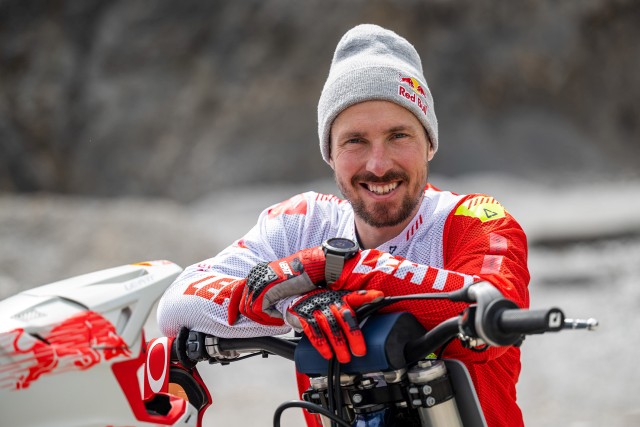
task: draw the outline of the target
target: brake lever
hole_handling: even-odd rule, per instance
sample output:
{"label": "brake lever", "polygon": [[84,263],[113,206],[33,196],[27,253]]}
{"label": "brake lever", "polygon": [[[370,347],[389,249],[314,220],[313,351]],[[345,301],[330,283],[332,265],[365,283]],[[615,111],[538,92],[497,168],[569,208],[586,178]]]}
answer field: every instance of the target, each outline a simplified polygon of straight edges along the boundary
{"label": "brake lever", "polygon": [[[387,306],[397,302],[411,300],[448,300],[454,302],[461,302],[472,303],[476,301],[475,294],[471,293],[470,291],[475,284],[465,285],[463,288],[451,292],[435,293],[416,294],[393,296],[384,296],[381,300],[365,304],[356,309],[355,312],[357,318],[361,319],[372,314],[376,311]],[[494,289],[493,286],[487,283],[487,285]],[[501,294],[496,290],[496,291],[501,298]]]}
{"label": "brake lever", "polygon": [[356,318],[360,321],[364,320],[364,319],[380,309],[389,305],[396,302],[392,297],[384,297],[377,301],[367,303],[355,309]]}

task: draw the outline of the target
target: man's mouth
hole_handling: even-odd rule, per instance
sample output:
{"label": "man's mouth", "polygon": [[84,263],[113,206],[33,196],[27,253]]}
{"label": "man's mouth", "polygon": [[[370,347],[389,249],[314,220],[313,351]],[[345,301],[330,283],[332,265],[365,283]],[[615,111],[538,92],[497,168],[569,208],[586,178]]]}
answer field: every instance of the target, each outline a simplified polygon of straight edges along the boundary
{"label": "man's mouth", "polygon": [[379,195],[385,195],[390,193],[396,189],[400,185],[401,181],[392,182],[384,184],[374,183],[362,183],[361,185],[368,190],[373,193]]}

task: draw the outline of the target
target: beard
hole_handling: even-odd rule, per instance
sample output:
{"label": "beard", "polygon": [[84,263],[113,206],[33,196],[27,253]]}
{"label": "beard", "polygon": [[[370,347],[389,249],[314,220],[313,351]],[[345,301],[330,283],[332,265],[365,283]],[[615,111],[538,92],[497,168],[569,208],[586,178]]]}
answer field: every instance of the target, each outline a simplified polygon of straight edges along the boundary
{"label": "beard", "polygon": [[401,180],[403,185],[409,185],[409,177],[405,172],[399,171],[391,171],[380,177],[366,172],[354,175],[351,179],[349,186],[335,174],[335,180],[339,189],[343,195],[351,204],[355,214],[363,220],[368,225],[379,228],[396,226],[409,219],[422,199],[424,189],[427,183],[427,173],[425,168],[424,176],[419,178],[412,188],[410,188],[402,199],[399,206],[394,206],[398,203],[391,201],[383,201],[370,203],[371,207],[361,198],[357,195],[357,187],[359,183],[364,181],[374,183],[387,183],[393,181]]}

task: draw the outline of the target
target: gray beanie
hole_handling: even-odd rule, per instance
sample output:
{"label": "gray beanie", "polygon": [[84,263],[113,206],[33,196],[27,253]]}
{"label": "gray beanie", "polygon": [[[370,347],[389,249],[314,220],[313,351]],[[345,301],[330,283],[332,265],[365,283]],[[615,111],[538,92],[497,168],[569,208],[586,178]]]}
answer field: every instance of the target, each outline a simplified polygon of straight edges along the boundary
{"label": "gray beanie", "polygon": [[424,77],[420,58],[415,49],[408,41],[391,31],[375,25],[363,24],[353,28],[342,37],[336,48],[327,80],[322,91],[318,106],[318,131],[323,159],[328,163],[330,158],[330,129],[335,118],[345,109],[360,102],[372,100],[384,100],[393,102],[407,109],[415,115],[427,131],[435,152],[438,147],[438,127],[433,105],[433,100]]}

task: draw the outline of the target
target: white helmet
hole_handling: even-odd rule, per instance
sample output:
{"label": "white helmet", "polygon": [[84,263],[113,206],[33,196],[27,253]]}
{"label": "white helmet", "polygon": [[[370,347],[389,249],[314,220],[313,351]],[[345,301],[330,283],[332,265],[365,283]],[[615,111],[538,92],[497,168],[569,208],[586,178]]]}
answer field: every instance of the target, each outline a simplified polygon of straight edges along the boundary
{"label": "white helmet", "polygon": [[[191,370],[169,361],[173,338],[159,338],[146,345],[143,326],[155,302],[183,269],[168,261],[154,261],[123,266],[84,275],[25,291],[0,302],[0,411],[3,426],[96,426],[115,425],[138,426],[197,426],[211,399],[196,370]],[[169,393],[169,382],[179,382],[188,396],[179,397]]]}

